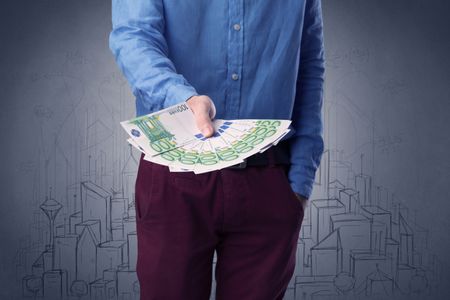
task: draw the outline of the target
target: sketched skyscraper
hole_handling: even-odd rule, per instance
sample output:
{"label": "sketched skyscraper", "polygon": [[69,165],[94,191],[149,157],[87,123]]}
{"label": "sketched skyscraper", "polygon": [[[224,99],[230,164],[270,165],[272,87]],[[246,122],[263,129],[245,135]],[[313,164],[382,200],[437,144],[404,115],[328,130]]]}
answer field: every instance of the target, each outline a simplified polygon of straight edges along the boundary
{"label": "sketched skyscraper", "polygon": [[[46,250],[51,249],[51,251],[53,251],[54,247],[54,223],[56,216],[61,208],[62,208],[62,205],[54,199],[50,197],[46,197],[46,199],[44,203],[40,205],[41,210],[42,209],[49,219],[49,242],[47,245]],[[52,252],[52,268],[54,267],[54,255]]]}

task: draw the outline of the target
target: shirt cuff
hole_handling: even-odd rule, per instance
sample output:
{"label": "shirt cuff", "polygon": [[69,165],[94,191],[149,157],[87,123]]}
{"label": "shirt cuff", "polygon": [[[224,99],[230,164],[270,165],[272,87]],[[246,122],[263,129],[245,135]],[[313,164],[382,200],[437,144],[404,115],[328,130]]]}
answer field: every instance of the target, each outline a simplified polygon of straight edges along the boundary
{"label": "shirt cuff", "polygon": [[166,108],[177,104],[183,102],[187,100],[191,97],[198,94],[194,87],[187,85],[180,84],[176,84],[170,86],[167,91],[164,104],[164,108]]}
{"label": "shirt cuff", "polygon": [[289,174],[289,179],[292,190],[296,193],[301,195],[309,200],[311,196],[313,188],[315,177],[315,172],[309,171],[309,172],[305,170],[302,172],[291,166]]}

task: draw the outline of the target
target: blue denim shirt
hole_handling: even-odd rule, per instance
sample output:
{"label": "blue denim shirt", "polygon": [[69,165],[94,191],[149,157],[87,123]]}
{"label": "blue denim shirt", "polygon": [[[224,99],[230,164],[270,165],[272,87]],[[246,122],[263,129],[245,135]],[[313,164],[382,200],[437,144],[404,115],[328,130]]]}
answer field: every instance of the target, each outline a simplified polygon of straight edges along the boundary
{"label": "blue denim shirt", "polygon": [[291,119],[291,133],[284,139],[291,139],[291,166],[289,172],[289,181],[294,192],[309,198],[312,191],[314,179],[324,149],[322,113],[324,70],[323,24],[320,0],[231,0],[227,1],[215,0],[112,0],[112,30],[109,36],[109,46],[120,69],[129,83],[136,100],[136,115],[140,116],[184,101],[194,95],[209,95],[216,106],[216,118],[229,119],[250,118]]}

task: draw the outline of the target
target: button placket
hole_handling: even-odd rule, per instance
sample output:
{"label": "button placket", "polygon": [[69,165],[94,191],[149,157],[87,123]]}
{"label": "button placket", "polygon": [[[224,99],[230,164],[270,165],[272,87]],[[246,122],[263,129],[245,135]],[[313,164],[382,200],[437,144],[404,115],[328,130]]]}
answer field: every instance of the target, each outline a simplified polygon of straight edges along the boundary
{"label": "button placket", "polygon": [[229,36],[228,55],[228,68],[229,92],[227,96],[226,111],[227,109],[227,117],[232,118],[239,118],[239,112],[241,97],[241,87],[243,55],[243,27],[244,1],[238,0],[231,0],[229,3],[229,31],[228,38]]}

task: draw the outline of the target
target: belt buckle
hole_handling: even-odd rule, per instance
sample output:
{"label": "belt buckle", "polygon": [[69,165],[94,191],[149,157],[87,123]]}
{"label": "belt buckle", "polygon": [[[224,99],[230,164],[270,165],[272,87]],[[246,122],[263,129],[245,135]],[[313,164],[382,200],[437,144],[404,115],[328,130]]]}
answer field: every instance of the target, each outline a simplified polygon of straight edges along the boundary
{"label": "belt buckle", "polygon": [[247,164],[247,159],[244,159],[244,161],[238,164],[230,166],[230,168],[237,169],[241,169],[246,168]]}

